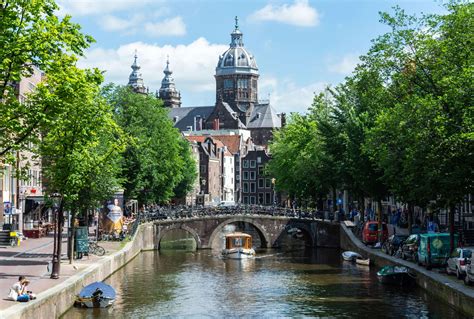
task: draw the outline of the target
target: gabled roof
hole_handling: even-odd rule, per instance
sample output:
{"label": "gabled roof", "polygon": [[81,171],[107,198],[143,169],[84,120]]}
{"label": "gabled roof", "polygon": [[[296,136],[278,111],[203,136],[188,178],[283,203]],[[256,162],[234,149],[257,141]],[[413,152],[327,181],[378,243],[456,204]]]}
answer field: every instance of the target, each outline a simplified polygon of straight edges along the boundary
{"label": "gabled roof", "polygon": [[168,116],[173,122],[175,127],[179,129],[180,131],[184,131],[188,130],[188,126],[192,126],[194,130],[195,121],[195,117],[200,116],[203,121],[208,118],[214,109],[214,106],[200,106],[198,107],[187,107],[173,108],[169,110]]}
{"label": "gabled roof", "polygon": [[192,135],[194,136],[185,136],[186,139],[191,142],[194,141],[200,143],[204,142],[205,140],[208,136],[204,136],[200,135],[201,136],[196,136]]}
{"label": "gabled roof", "polygon": [[212,136],[220,140],[228,149],[232,154],[234,154],[238,153],[240,149],[241,137],[240,135],[216,135]]}
{"label": "gabled roof", "polygon": [[255,106],[250,118],[247,128],[251,129],[252,128],[281,128],[281,118],[271,106],[270,104],[259,104]]}
{"label": "gabled roof", "polygon": [[185,136],[186,139],[191,142],[204,143],[207,139],[211,139],[212,140],[215,145],[216,143],[217,148],[224,148],[226,145],[226,150],[224,153],[225,156],[233,156],[233,153],[225,143],[215,136],[207,135],[193,135],[191,136]]}

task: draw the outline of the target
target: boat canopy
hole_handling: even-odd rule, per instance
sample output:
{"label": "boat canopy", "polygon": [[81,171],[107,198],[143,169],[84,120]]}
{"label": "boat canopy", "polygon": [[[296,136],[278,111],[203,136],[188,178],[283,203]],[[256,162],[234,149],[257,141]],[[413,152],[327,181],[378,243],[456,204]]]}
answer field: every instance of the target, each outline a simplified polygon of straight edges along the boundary
{"label": "boat canopy", "polygon": [[113,299],[115,298],[116,294],[115,290],[111,286],[106,284],[102,282],[95,282],[93,283],[88,285],[83,288],[79,294],[80,299],[81,298],[88,298],[92,297],[94,293],[98,290],[102,290],[102,296],[106,298]]}
{"label": "boat canopy", "polygon": [[236,232],[237,233],[232,233],[228,234],[225,236],[226,240],[226,248],[229,249],[242,247],[248,249],[252,248],[252,236],[248,234],[244,233]]}

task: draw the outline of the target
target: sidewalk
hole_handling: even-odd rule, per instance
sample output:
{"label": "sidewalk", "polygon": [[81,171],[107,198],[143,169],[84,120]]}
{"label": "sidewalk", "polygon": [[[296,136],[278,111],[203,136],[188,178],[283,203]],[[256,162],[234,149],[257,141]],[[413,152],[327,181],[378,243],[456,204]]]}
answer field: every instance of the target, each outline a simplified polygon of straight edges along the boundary
{"label": "sidewalk", "polygon": [[[19,275],[25,275],[30,281],[29,289],[38,295],[42,292],[59,284],[81,271],[102,258],[94,255],[86,256],[79,260],[74,260],[72,265],[67,259],[67,242],[64,232],[62,243],[62,258],[59,279],[50,279],[50,273],[48,273],[48,265],[51,262],[53,254],[53,238],[52,234],[42,238],[36,239],[33,238],[22,241],[20,247],[0,247],[0,311],[17,304],[16,302],[6,300],[10,288],[18,279]],[[106,256],[120,249],[120,242],[99,242],[106,250]],[[49,272],[51,267],[49,265]]]}

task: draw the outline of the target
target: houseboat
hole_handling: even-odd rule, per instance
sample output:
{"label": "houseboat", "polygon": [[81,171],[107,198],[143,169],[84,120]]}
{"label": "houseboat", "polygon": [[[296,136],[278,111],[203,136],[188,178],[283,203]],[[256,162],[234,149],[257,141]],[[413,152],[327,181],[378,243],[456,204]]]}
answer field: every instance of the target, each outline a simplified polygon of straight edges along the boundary
{"label": "houseboat", "polygon": [[255,251],[252,247],[252,239],[251,235],[244,233],[238,232],[234,232],[225,235],[225,247],[222,251],[222,257],[228,259],[244,259],[253,258],[255,255]]}

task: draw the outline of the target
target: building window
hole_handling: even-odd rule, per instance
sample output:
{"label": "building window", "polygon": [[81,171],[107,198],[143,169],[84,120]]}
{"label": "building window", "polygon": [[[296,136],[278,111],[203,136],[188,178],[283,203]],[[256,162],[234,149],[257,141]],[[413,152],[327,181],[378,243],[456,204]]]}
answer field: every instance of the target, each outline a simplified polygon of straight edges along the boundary
{"label": "building window", "polygon": [[256,184],[255,182],[251,182],[250,185],[250,191],[251,193],[255,193],[256,191]]}
{"label": "building window", "polygon": [[250,204],[256,204],[256,197],[254,196],[250,196]]}
{"label": "building window", "polygon": [[244,196],[243,199],[243,203],[245,204],[249,204],[249,197],[248,196]]}
{"label": "building window", "polygon": [[263,205],[264,203],[264,193],[259,193],[258,196],[258,203],[259,205]]}
{"label": "building window", "polygon": [[272,204],[271,201],[271,193],[267,193],[269,192],[265,193],[265,203],[268,204]]}
{"label": "building window", "polygon": [[257,163],[259,163],[259,165],[262,161],[260,156],[258,157],[257,158]]}
{"label": "building window", "polygon": [[244,160],[243,163],[243,168],[248,168],[249,166],[249,161],[248,160]]}
{"label": "building window", "polygon": [[267,178],[265,180],[265,188],[271,188],[271,179]]}
{"label": "building window", "polygon": [[248,193],[249,189],[249,187],[248,182],[244,182],[243,185],[243,191],[244,193]]}
{"label": "building window", "polygon": [[237,86],[238,84],[238,88],[242,88],[244,89],[248,88],[248,80],[246,79],[238,79]]}
{"label": "building window", "polygon": [[206,165],[201,165],[200,168],[201,172],[204,173],[206,172]]}
{"label": "building window", "polygon": [[263,178],[259,178],[258,181],[258,188],[264,188],[264,180]]}
{"label": "building window", "polygon": [[231,79],[225,79],[224,82],[224,87],[225,89],[229,89],[233,88],[233,80]]}
{"label": "building window", "polygon": [[256,172],[254,171],[250,171],[250,180],[256,180]]}
{"label": "building window", "polygon": [[243,180],[248,180],[249,178],[249,172],[248,171],[244,171],[243,174]]}
{"label": "building window", "polygon": [[258,168],[258,172],[259,176],[263,176],[264,174],[264,167],[263,165],[259,165]]}
{"label": "building window", "polygon": [[256,161],[255,160],[251,160],[250,163],[250,168],[255,168],[256,166]]}

